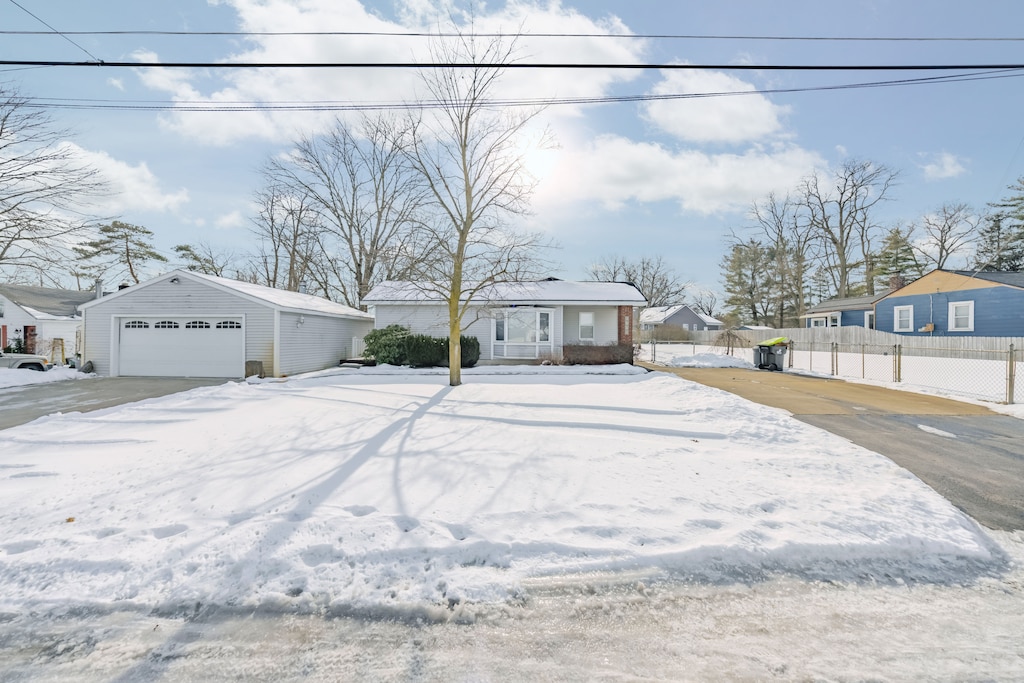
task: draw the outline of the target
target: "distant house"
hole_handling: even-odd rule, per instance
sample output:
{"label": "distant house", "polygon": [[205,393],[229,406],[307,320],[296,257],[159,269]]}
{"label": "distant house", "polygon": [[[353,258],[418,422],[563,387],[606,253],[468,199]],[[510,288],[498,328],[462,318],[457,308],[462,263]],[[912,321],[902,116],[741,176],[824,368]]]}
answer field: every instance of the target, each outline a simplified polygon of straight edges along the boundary
{"label": "distant house", "polygon": [[879,330],[910,335],[959,336],[1024,336],[1024,272],[987,272],[935,270],[913,282],[890,293],[875,304],[876,325]]}
{"label": "distant house", "polygon": [[661,326],[671,326],[693,331],[714,330],[721,330],[724,326],[723,322],[713,317],[702,313],[685,304],[679,305],[647,308],[640,312],[640,330],[647,331],[653,330]]}
{"label": "distant house", "polygon": [[[548,279],[539,281],[495,284],[480,291],[464,320],[463,334],[476,337],[480,343],[481,361],[559,359],[564,344],[631,344],[635,308],[646,305],[646,299],[633,284],[612,282],[579,282]],[[363,303],[371,307],[377,329],[395,324],[405,326],[415,333],[444,337],[448,336],[448,311],[446,302],[414,283],[390,281],[377,286],[363,298]]]}
{"label": "distant house", "polygon": [[92,361],[97,374],[115,376],[242,378],[258,366],[266,376],[285,376],[332,367],[351,355],[374,324],[369,314],[317,296],[282,290],[178,269],[82,305],[84,338],[83,361]]}
{"label": "distant house", "polygon": [[[0,350],[21,340],[27,352],[45,355],[59,362],[75,356],[78,334],[83,320],[77,307],[99,296],[95,290],[79,291],[9,284],[1,284],[0,289]],[[62,346],[64,358],[57,357],[60,352]]]}
{"label": "distant house", "polygon": [[891,291],[887,289],[873,295],[825,300],[808,309],[806,313],[799,317],[806,322],[804,326],[808,328],[825,327],[857,326],[875,330],[875,304]]}

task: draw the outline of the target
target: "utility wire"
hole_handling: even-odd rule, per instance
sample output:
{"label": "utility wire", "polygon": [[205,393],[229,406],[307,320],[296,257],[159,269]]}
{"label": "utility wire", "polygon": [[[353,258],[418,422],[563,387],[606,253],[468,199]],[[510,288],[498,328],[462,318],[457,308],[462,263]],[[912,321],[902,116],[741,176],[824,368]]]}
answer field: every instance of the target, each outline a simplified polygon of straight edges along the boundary
{"label": "utility wire", "polygon": [[129,62],[46,60],[0,60],[0,66],[99,67],[124,68],[146,68],[277,69],[307,68],[312,69],[328,68],[333,69],[477,69],[481,68],[520,69],[628,70],[739,71],[945,71],[1023,69],[1024,63],[980,64],[836,65],[791,64],[787,65],[760,64],[598,63],[542,63],[514,62],[502,64],[415,62]]}
{"label": "utility wire", "polygon": [[67,34],[59,31],[55,28],[20,4],[15,0],[8,0],[14,5],[38,21],[51,30],[48,32],[36,32],[39,34],[56,34],[83,52],[96,62],[101,61],[82,46],[69,38]]}
{"label": "utility wire", "polygon": [[[679,34],[631,34],[591,33],[474,33],[473,37],[492,38],[595,38],[661,40],[733,40],[756,41],[865,42],[1024,42],[1024,37],[922,37],[905,36],[897,37],[812,36],[709,35]],[[106,36],[135,35],[172,36],[279,37],[322,36],[357,37],[411,37],[420,38],[461,37],[465,34],[450,32],[374,31],[180,31],[158,30],[104,30],[100,31],[65,31],[61,35]],[[0,35],[47,35],[51,32],[23,30],[0,30]]]}
{"label": "utility wire", "polygon": [[[447,103],[434,101],[391,103],[365,103],[330,101],[311,101],[307,102],[285,101],[258,102],[254,101],[219,101],[215,103],[198,101],[183,101],[125,100],[45,98],[28,98],[25,106],[54,109],[130,110],[155,111],[168,110],[198,112],[290,111],[362,111],[424,109],[443,107]],[[1024,76],[1024,71],[996,71],[912,79],[792,88],[693,93],[562,98],[548,98],[489,100],[483,104],[490,107],[542,107],[562,105],[603,104],[694,99],[718,97],[777,94],[933,84],[1017,77]]]}

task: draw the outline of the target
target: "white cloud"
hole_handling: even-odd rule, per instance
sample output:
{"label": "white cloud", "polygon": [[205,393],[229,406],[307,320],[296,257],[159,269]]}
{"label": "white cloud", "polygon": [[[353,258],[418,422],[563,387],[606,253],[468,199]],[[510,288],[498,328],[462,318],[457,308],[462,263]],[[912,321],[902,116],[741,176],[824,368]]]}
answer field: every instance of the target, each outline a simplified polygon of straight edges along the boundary
{"label": "white cloud", "polygon": [[703,214],[746,210],[751,202],[772,191],[787,192],[810,172],[826,164],[818,154],[792,145],[779,145],[771,148],[755,147],[739,154],[711,154],[696,149],[672,150],[655,143],[634,141],[620,136],[601,136],[585,147],[565,154],[549,180],[538,189],[536,206],[555,205],[568,201],[597,202],[609,209],[619,209],[631,202],[675,201],[685,210]]}
{"label": "white cloud", "polygon": [[[781,118],[788,112],[788,108],[776,105],[763,95],[750,94],[682,99],[655,100],[644,105],[646,118],[662,130],[682,140],[706,143],[711,142],[736,143],[760,140],[779,134],[782,130]],[[755,90],[754,86],[735,77],[719,72],[681,70],[665,72],[662,80],[652,89],[651,94],[658,96],[688,94],[751,92]]]}
{"label": "white cloud", "polygon": [[[392,69],[294,69],[190,73],[179,70],[139,70],[144,85],[169,94],[174,100],[207,103],[248,102],[294,102],[399,103],[412,100],[422,88],[415,71]],[[530,38],[530,33],[627,33],[626,27],[615,17],[594,20],[556,2],[540,3],[512,1],[492,13],[485,8],[473,19],[476,32],[522,32],[516,53],[522,60],[639,63],[645,46],[643,40],[613,41],[591,38]],[[358,0],[307,0],[301,4],[288,0],[223,0],[238,13],[239,28],[246,31],[308,31],[340,26],[351,32],[437,31],[439,18],[448,16],[431,2],[405,0],[398,7],[403,22],[423,22],[395,24],[371,12]],[[225,60],[264,62],[376,62],[429,60],[428,41],[423,38],[308,36],[254,38],[249,49],[225,56]],[[250,137],[282,142],[295,137],[297,133],[322,131],[335,118],[332,112],[275,112],[239,112],[228,116],[190,115],[181,111],[167,117],[164,123],[179,133],[210,144],[230,144]],[[499,83],[498,98],[599,97],[616,83],[637,78],[638,73],[619,70],[510,70]],[[563,106],[547,110],[552,117],[579,116],[580,108]],[[206,79],[222,78],[218,87],[207,94],[201,91]],[[139,59],[156,59],[153,53],[137,53]]]}
{"label": "white cloud", "polygon": [[930,155],[923,155],[928,161],[920,166],[927,180],[940,180],[958,177],[966,172],[966,168],[955,155],[943,152],[938,154]]}
{"label": "white cloud", "polygon": [[93,202],[93,208],[101,214],[120,215],[134,211],[168,212],[176,210],[189,201],[188,191],[184,188],[171,192],[161,190],[159,181],[144,162],[135,165],[115,159],[106,152],[86,150],[72,143],[64,143],[74,156],[96,170],[100,178],[108,184],[109,192],[104,196]]}
{"label": "white cloud", "polygon": [[228,229],[240,227],[246,224],[245,218],[240,210],[234,210],[217,218],[215,222],[216,227],[220,229]]}

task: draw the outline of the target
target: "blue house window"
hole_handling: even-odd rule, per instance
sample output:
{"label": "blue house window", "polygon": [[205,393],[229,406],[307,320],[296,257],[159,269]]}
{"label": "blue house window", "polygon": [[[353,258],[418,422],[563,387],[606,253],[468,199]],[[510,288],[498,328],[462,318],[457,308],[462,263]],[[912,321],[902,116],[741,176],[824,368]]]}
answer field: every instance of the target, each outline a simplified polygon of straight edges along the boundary
{"label": "blue house window", "polygon": [[894,306],[894,332],[913,332],[913,305],[906,306]]}
{"label": "blue house window", "polygon": [[974,301],[962,301],[960,302],[950,302],[948,316],[949,331],[968,332],[974,330]]}

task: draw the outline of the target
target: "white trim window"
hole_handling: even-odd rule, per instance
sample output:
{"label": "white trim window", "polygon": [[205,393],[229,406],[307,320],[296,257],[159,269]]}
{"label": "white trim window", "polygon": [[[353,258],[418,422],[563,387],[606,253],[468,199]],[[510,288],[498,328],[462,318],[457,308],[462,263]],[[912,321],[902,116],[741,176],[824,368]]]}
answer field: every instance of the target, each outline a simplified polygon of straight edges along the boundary
{"label": "white trim window", "polygon": [[948,330],[952,332],[969,332],[974,331],[974,301],[960,301],[956,302],[949,302],[948,307]]}
{"label": "white trim window", "polygon": [[524,359],[539,358],[545,354],[549,355],[553,352],[551,330],[554,314],[553,309],[525,308],[513,308],[497,311],[492,325],[494,356],[498,358],[520,358]]}
{"label": "white trim window", "polygon": [[864,328],[874,330],[875,328],[875,311],[865,311],[864,316]]}
{"label": "white trim window", "polygon": [[593,341],[595,337],[595,314],[592,312],[579,312],[579,341]]}
{"label": "white trim window", "polygon": [[827,327],[828,323],[828,318],[824,317],[819,317],[815,318],[810,318],[810,326],[813,328],[823,327]]}
{"label": "white trim window", "polygon": [[895,306],[893,310],[894,318],[894,332],[913,332],[914,328],[913,317],[913,305],[907,305],[905,306]]}

